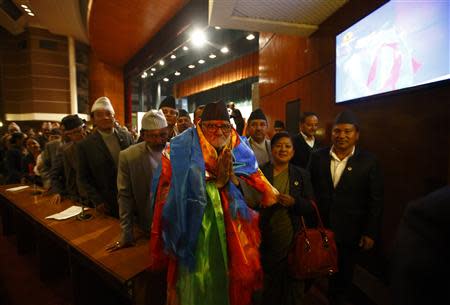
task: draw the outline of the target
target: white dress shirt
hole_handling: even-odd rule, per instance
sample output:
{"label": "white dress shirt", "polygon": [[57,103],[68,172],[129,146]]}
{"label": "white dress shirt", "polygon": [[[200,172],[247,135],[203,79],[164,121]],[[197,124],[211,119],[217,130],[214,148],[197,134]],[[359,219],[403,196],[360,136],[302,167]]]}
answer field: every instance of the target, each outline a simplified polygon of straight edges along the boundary
{"label": "white dress shirt", "polygon": [[313,148],[315,142],[315,138],[313,135],[312,139],[308,138],[304,133],[300,131],[300,133],[304,139],[307,144],[312,148]]}
{"label": "white dress shirt", "polygon": [[331,159],[330,166],[331,175],[334,187],[335,189],[339,182],[344,170],[345,170],[348,160],[354,154],[355,150],[355,146],[354,146],[351,153],[344,158],[344,159],[340,160],[334,152],[333,149],[335,147],[331,147],[330,152]]}

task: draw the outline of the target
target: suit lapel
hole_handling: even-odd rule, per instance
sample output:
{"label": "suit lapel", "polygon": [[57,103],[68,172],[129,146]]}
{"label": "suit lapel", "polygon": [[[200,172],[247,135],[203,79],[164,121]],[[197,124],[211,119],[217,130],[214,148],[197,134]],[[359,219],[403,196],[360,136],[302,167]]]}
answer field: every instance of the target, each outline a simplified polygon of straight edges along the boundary
{"label": "suit lapel", "polygon": [[92,136],[95,137],[95,142],[100,144],[98,144],[98,146],[99,149],[104,155],[106,157],[110,160],[112,164],[116,164],[115,163],[108,148],[107,147],[101,135],[97,130]]}
{"label": "suit lapel", "polygon": [[322,169],[324,173],[326,173],[325,179],[326,179],[329,186],[332,191],[334,188],[333,182],[331,174],[331,170],[330,166],[331,162],[331,157],[329,154],[329,150],[326,150],[326,157],[324,158],[323,165],[322,164],[323,168]]}
{"label": "suit lapel", "polygon": [[114,129],[115,135],[117,136],[119,143],[120,149],[123,150],[127,148],[128,146],[127,140],[124,134],[124,133],[117,129]]}
{"label": "suit lapel", "polygon": [[[149,154],[147,150],[146,144],[144,143],[145,144],[141,145],[140,155],[140,159],[142,166],[141,168],[144,173],[145,177],[146,177],[145,182],[150,181],[151,183],[151,167],[150,158]],[[150,190],[144,189],[140,191],[144,191],[148,192]]]}
{"label": "suit lapel", "polygon": [[342,186],[347,184],[346,182],[351,176],[354,169],[355,159],[356,158],[358,157],[358,151],[355,147],[355,151],[353,155],[348,160],[345,168],[344,169],[340,179],[336,187],[336,189],[341,188]]}

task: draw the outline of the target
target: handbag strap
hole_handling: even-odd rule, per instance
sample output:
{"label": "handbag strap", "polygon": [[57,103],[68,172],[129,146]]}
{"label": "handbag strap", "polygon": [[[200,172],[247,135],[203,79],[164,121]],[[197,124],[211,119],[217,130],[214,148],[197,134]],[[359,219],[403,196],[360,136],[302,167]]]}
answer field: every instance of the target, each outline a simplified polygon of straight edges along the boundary
{"label": "handbag strap", "polygon": [[[313,200],[310,200],[310,202],[313,207],[315,211],[316,216],[318,221],[318,228],[324,228],[324,226],[321,218],[320,215],[318,208],[316,204]],[[306,230],[306,226],[305,221],[303,216],[301,216],[302,229]]]}

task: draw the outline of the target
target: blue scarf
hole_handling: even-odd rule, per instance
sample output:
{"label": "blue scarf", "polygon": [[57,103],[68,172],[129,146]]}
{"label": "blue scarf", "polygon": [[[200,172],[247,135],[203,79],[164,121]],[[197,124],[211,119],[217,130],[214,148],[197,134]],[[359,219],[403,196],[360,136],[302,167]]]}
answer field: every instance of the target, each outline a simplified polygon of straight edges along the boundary
{"label": "blue scarf", "polygon": [[[172,171],[170,190],[162,214],[162,234],[166,250],[176,256],[180,262],[191,270],[195,267],[195,251],[202,220],[208,199],[206,191],[205,165],[198,135],[195,128],[190,128],[180,135],[173,138],[170,145],[170,159]],[[232,151],[234,161],[233,166],[236,175],[250,175],[258,170],[257,161],[245,138],[241,137],[240,142]],[[249,219],[248,209],[241,192],[233,183],[228,183],[228,191],[231,211],[233,218],[239,215],[245,219]],[[156,188],[160,173],[160,169],[153,183],[153,188]]]}

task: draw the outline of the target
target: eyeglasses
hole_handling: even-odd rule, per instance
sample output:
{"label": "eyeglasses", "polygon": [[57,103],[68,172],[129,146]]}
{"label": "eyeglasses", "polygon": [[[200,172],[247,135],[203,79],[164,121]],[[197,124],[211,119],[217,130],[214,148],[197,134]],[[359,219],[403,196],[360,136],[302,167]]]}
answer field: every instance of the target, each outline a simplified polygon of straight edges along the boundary
{"label": "eyeglasses", "polygon": [[232,126],[229,124],[224,124],[220,125],[211,123],[203,123],[202,125],[206,130],[207,131],[212,133],[217,132],[218,129],[220,128],[223,133],[227,133],[231,132]]}

